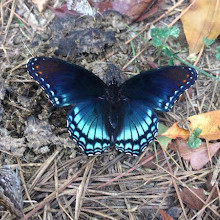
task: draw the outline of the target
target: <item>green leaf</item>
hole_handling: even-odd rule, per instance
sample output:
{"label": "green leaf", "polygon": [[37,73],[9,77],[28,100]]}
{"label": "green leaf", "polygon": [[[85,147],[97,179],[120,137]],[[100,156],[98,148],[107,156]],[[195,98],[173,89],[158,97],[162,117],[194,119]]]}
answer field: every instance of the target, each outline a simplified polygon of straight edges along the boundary
{"label": "green leaf", "polygon": [[21,20],[20,19],[17,19],[16,23],[17,21],[17,24],[21,27],[25,25],[21,22]]}
{"label": "green leaf", "polygon": [[151,31],[151,37],[153,38],[158,37],[159,31],[159,29],[157,28],[152,28]]}
{"label": "green leaf", "polygon": [[200,133],[201,135],[202,130],[199,128],[195,128],[189,137],[188,142],[187,140],[187,145],[188,147],[193,149],[194,148],[198,148],[200,146],[202,142],[200,138],[199,137]]}
{"label": "green leaf", "polygon": [[211,45],[214,41],[214,39],[203,38],[203,42],[207,47]]}
{"label": "green leaf", "polygon": [[170,28],[170,35],[176,38],[179,36],[180,31],[178,27],[174,26]]}
{"label": "green leaf", "polygon": [[160,47],[162,44],[162,42],[158,37],[154,37],[153,40],[153,45],[156,47]]}
{"label": "green leaf", "polygon": [[170,30],[167,26],[165,27],[160,29],[158,35],[158,37],[162,39],[163,38],[167,38],[170,34]]}
{"label": "green leaf", "polygon": [[173,57],[173,53],[170,49],[166,47],[163,51],[164,55],[166,55],[168,57]]}
{"label": "green leaf", "polygon": [[220,59],[220,46],[218,46],[217,49],[216,58],[219,59]]}
{"label": "green leaf", "polygon": [[220,53],[217,53],[216,56],[217,59],[220,59]]}
{"label": "green leaf", "polygon": [[173,57],[171,57],[168,62],[169,65],[173,66],[174,65],[174,61]]}
{"label": "green leaf", "polygon": [[[157,139],[160,145],[165,149],[167,148],[167,146],[172,139],[169,138],[164,136],[161,136],[157,137]],[[168,127],[161,123],[159,123],[158,127],[158,131],[157,135],[159,135],[165,132],[168,128]]]}

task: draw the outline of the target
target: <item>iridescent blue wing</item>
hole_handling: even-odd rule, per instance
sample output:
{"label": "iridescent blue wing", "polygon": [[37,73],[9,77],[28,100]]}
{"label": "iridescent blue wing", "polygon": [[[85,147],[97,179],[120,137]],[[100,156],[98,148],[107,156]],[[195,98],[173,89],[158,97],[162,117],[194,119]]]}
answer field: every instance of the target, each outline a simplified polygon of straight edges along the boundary
{"label": "iridescent blue wing", "polygon": [[197,78],[197,71],[192,68],[184,66],[167,66],[143,72],[131,78],[124,83],[120,87],[121,93],[127,98],[131,100],[139,100],[143,102],[148,107],[162,111],[169,111],[172,107],[175,102],[184,91],[194,84]]}
{"label": "iridescent blue wing", "polygon": [[182,66],[168,66],[143,72],[136,76],[126,81],[119,87],[120,93],[124,100],[123,102],[124,116],[120,132],[116,133],[114,139],[116,148],[125,153],[133,155],[139,155],[145,148],[154,138],[157,132],[158,119],[155,113],[152,109],[156,109],[162,111],[169,111],[181,94],[193,84],[197,78],[197,71],[191,68]]}
{"label": "iridescent blue wing", "polygon": [[100,154],[105,151],[110,147],[110,137],[106,129],[105,124],[105,119],[104,100],[99,99],[90,99],[80,103],[73,107],[69,113],[67,119],[67,126],[71,136],[76,142],[84,151],[88,155]]}
{"label": "iridescent blue wing", "polygon": [[139,155],[147,146],[154,138],[157,132],[158,128],[158,120],[156,115],[154,111],[142,102],[138,102],[134,100],[130,101],[128,100],[124,100],[122,106],[123,104],[124,113],[123,122],[119,133],[114,136],[115,144],[116,149],[130,155]]}
{"label": "iridescent blue wing", "polygon": [[27,69],[30,75],[42,86],[52,103],[56,106],[61,107],[76,104],[71,110],[67,118],[69,132],[72,137],[83,149],[87,155],[99,154],[109,148],[110,144],[110,138],[104,125],[104,117],[106,117],[103,112],[103,99],[100,98],[105,92],[107,85],[100,79],[91,72],[81,67],[74,64],[71,64],[62,60],[54,58],[41,57],[37,57],[29,60],[27,64]]}
{"label": "iridescent blue wing", "polygon": [[27,69],[29,73],[43,88],[51,101],[53,105],[60,107],[71,105],[78,103],[86,99],[95,98],[103,95],[107,86],[101,79],[96,76],[91,72],[77,65],[66,62],[60,59],[55,58],[41,57],[36,57],[29,60],[27,64]]}

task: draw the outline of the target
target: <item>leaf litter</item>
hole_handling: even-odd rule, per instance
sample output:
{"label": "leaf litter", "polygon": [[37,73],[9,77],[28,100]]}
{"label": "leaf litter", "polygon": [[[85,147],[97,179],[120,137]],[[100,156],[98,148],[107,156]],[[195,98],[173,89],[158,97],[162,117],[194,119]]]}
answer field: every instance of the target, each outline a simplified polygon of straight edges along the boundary
{"label": "leaf litter", "polygon": [[189,47],[189,54],[196,54],[201,50],[204,45],[204,41],[203,43],[204,38],[208,38],[209,39],[214,40],[219,36],[220,32],[220,5],[219,1],[215,1],[203,0],[197,1],[191,0],[189,1],[190,5],[188,7],[186,12],[182,15],[181,20],[183,24],[184,31]]}
{"label": "leaf litter", "polygon": [[[89,17],[73,16],[62,17],[62,26],[58,26],[55,32],[51,32],[55,25],[53,13],[46,9],[42,14],[29,2],[20,2],[7,2],[0,5],[3,12],[1,19],[3,30],[0,37],[5,39],[0,51],[1,61],[1,77],[5,80],[2,104],[1,134],[4,134],[5,142],[1,143],[2,163],[18,169],[23,189],[23,199],[30,202],[24,204],[24,219],[32,219],[37,215],[45,218],[64,219],[68,216],[77,219],[97,218],[102,219],[149,219],[158,218],[161,210],[167,211],[178,206],[181,210],[176,219],[189,219],[199,215],[216,219],[220,216],[218,212],[219,202],[214,196],[210,201],[209,197],[199,198],[190,186],[203,190],[209,176],[215,173],[210,190],[219,192],[219,174],[217,165],[218,153],[208,152],[208,163],[197,170],[192,170],[193,167],[180,157],[179,153],[166,148],[168,155],[162,156],[161,149],[154,149],[151,144],[146,150],[151,154],[141,161],[144,154],[139,158],[135,158],[120,154],[112,149],[100,156],[89,158],[82,154],[70,139],[66,131],[66,115],[69,109],[57,109],[52,106],[36,84],[28,76],[24,64],[29,57],[39,55],[54,56],[54,51],[58,48],[51,45],[51,39],[60,37],[54,33],[61,31],[64,37],[75,31],[70,26],[78,26],[80,31],[85,31],[91,28],[97,28],[104,32],[113,31],[117,42],[104,45],[101,50],[104,50],[104,57],[102,52],[91,52],[89,47],[83,48],[83,52],[67,54],[66,60],[72,61],[90,70],[97,69],[107,59],[121,68],[133,58],[130,45],[125,43],[132,40],[138,55],[136,59],[141,69],[148,69],[148,60],[158,63],[152,47],[146,44],[132,32],[126,28],[127,22],[119,13],[110,12],[94,20]],[[160,114],[160,120],[168,126],[182,118],[211,110],[215,110],[220,107],[219,89],[212,80],[201,76],[193,90],[193,94],[190,99],[184,100],[176,103],[172,111],[166,114]],[[146,34],[152,24],[160,28],[162,23],[170,24],[184,6],[183,2],[175,5],[166,1],[163,7],[157,11],[157,16],[150,18],[143,23],[133,23],[136,32]],[[206,51],[207,55],[201,58],[199,66],[217,75],[220,69],[219,64],[215,60],[212,51]],[[198,212],[188,207],[188,199],[193,195],[201,204]],[[137,63],[131,63],[123,70],[127,77],[135,73]],[[179,38],[168,43],[175,46],[177,41],[181,43],[178,49],[186,46],[186,41]],[[181,194],[181,188],[188,189],[186,201]],[[153,161],[154,165],[146,168],[142,166],[149,161]],[[166,65],[166,61],[163,56],[160,61],[161,65]],[[55,7],[60,5],[51,0],[50,5]],[[208,145],[217,145],[219,141],[215,140]],[[96,73],[102,78],[103,69]],[[10,212],[5,211],[6,218],[10,216]],[[24,25],[16,21],[21,18]],[[155,150],[159,158],[154,160],[155,156]],[[35,120],[34,127],[32,122],[33,116]],[[68,23],[65,19],[73,21]],[[210,196],[215,194],[210,191]],[[76,38],[76,43],[80,42]]]}
{"label": "leaf litter", "polygon": [[63,5],[57,8],[52,8],[54,7],[49,6],[56,16],[61,17],[63,17],[69,14],[79,14],[89,16],[94,16],[97,14],[103,14],[104,12],[115,11],[125,16],[134,22],[135,21],[142,21],[146,19],[156,13],[159,8],[164,4],[164,0],[130,0],[124,1],[118,0],[108,1],[94,2],[96,1],[79,0],[73,1],[75,2],[69,0],[66,5]]}

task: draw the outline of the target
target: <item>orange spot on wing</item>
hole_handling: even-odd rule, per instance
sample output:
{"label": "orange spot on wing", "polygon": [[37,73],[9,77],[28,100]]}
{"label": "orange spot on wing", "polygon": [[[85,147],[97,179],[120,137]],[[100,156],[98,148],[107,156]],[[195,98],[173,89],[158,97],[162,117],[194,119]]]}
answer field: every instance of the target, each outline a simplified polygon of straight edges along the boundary
{"label": "orange spot on wing", "polygon": [[40,67],[37,65],[35,65],[35,68],[38,69]]}
{"label": "orange spot on wing", "polygon": [[41,75],[43,73],[40,71],[37,73]]}
{"label": "orange spot on wing", "polygon": [[185,75],[187,76],[188,79],[190,75],[189,74]]}
{"label": "orange spot on wing", "polygon": [[187,79],[183,80],[184,84],[187,80],[185,80]]}

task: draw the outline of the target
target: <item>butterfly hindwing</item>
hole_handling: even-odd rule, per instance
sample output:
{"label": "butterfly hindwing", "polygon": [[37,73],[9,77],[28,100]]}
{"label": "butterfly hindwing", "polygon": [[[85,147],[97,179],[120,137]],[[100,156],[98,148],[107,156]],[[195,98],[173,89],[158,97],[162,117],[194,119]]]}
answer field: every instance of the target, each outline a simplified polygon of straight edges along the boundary
{"label": "butterfly hindwing", "polygon": [[141,102],[131,101],[124,101],[123,103],[124,113],[124,117],[122,125],[122,128],[115,138],[115,145],[116,149],[130,155],[139,155],[145,148],[154,138],[157,132],[158,128],[158,120],[156,115],[153,110],[148,107]]}
{"label": "butterfly hindwing", "polygon": [[68,115],[67,120],[68,124],[67,126],[71,136],[76,142],[84,151],[88,155],[92,155],[99,154],[107,150],[110,146],[110,138],[105,127],[105,121],[104,117],[105,117],[103,109],[104,105],[103,103],[104,101],[100,99],[95,99],[93,100],[86,100],[83,102],[76,104],[71,110]]}
{"label": "butterfly hindwing", "polygon": [[172,107],[175,102],[184,91],[194,84],[197,78],[197,71],[192,68],[184,66],[167,66],[143,72],[131,78],[123,83],[120,87],[122,93],[128,98],[134,100],[139,100],[145,102],[148,107],[162,111],[169,111]]}
{"label": "butterfly hindwing", "polygon": [[61,107],[74,104],[85,100],[85,99],[97,97],[103,95],[107,86],[103,81],[91,72],[77,65],[69,63],[60,59],[55,58],[41,57],[36,57],[29,60],[27,64],[27,69],[30,75],[42,86],[52,103],[56,106]]}

